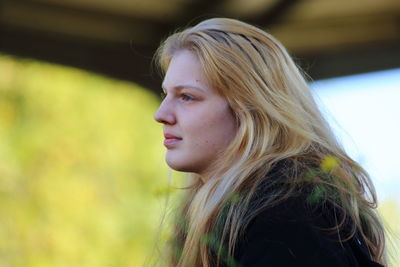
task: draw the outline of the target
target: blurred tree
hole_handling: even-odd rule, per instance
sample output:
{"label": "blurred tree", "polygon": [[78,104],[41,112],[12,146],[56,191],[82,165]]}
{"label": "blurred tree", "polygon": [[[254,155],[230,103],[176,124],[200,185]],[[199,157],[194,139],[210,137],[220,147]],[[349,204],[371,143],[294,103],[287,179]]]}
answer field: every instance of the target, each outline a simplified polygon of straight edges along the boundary
{"label": "blurred tree", "polygon": [[84,71],[49,64],[23,60],[1,55],[0,62],[0,266],[25,266],[140,266],[151,245],[161,212],[161,199],[154,194],[166,186],[167,169],[163,161],[162,133],[161,128],[152,118],[159,103],[158,99],[151,93],[133,84],[98,76]]}

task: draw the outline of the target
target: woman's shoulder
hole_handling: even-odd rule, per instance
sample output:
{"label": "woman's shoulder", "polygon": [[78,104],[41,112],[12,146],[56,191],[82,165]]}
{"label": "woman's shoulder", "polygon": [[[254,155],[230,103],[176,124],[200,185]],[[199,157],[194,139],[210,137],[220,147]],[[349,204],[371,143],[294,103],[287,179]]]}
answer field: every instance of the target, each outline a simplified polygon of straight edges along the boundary
{"label": "woman's shoulder", "polygon": [[[335,225],[329,215],[330,211],[326,210],[322,207],[316,207],[309,204],[305,196],[299,196],[286,199],[275,205],[261,210],[248,224],[244,230],[235,252],[235,257],[242,266],[345,266],[362,266],[353,251],[353,246],[352,241],[341,241],[341,234],[331,228]],[[371,266],[381,266],[378,264]]]}

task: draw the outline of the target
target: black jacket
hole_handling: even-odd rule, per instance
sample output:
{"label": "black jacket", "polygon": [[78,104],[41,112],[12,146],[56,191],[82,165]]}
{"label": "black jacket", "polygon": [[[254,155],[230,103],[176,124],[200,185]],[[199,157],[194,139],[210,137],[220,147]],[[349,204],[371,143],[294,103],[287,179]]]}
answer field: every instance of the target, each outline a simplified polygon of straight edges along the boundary
{"label": "black jacket", "polygon": [[239,242],[235,254],[234,261],[237,264],[228,264],[228,265],[248,267],[290,267],[294,266],[321,267],[355,267],[359,266],[382,267],[382,265],[372,261],[365,244],[358,234],[347,241],[339,241],[340,237],[337,231],[326,229],[334,225],[332,219],[332,210],[325,206],[316,209],[309,206],[305,198],[299,197],[286,200],[275,206],[264,210],[253,219],[245,230],[242,238]]}

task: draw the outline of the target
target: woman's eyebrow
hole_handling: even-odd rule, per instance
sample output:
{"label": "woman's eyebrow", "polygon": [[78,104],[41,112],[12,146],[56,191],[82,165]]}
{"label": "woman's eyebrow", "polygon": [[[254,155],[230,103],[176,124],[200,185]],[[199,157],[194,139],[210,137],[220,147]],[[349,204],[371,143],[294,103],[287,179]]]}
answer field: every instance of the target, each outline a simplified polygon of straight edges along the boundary
{"label": "woman's eyebrow", "polygon": [[[202,88],[197,86],[191,85],[176,85],[171,88],[171,91],[175,91],[178,92],[186,88],[189,88],[197,90],[204,92],[206,91]],[[162,85],[162,89],[165,94],[168,91],[164,85]]]}

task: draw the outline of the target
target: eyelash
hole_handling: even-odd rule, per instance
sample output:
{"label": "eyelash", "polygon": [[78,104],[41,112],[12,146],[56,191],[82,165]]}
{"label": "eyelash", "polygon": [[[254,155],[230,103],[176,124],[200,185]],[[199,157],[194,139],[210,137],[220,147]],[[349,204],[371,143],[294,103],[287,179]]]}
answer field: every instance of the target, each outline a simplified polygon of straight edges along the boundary
{"label": "eyelash", "polygon": [[[183,93],[181,94],[180,95],[179,93],[178,98],[186,102],[194,100],[194,97],[191,96],[187,94]],[[162,93],[161,91],[160,96],[163,101],[167,96],[167,94],[163,92]]]}
{"label": "eyelash", "polygon": [[187,101],[192,101],[194,98],[192,96],[185,94],[180,94],[179,97],[180,99],[186,102]]}

